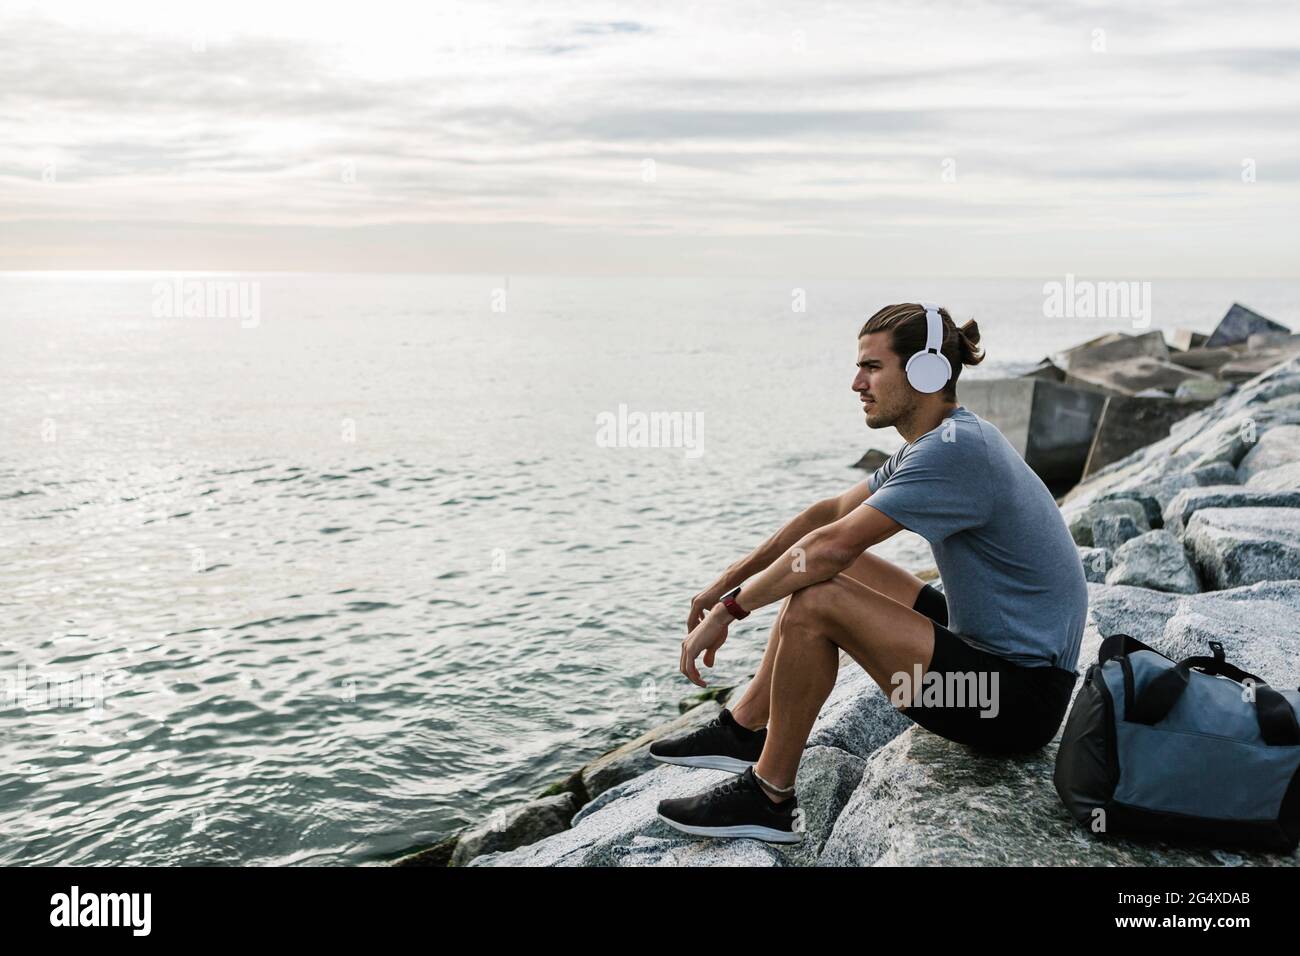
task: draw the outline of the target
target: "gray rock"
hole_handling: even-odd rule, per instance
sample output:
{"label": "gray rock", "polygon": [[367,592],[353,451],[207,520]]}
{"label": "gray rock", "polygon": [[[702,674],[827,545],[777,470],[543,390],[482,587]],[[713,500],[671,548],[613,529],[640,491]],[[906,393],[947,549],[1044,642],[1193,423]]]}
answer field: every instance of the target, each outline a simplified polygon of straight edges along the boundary
{"label": "gray rock", "polygon": [[1077,388],[1043,378],[975,379],[962,385],[963,404],[973,412],[995,425],[1026,463],[1049,488],[1076,482],[1089,456],[1103,410],[1110,397],[1094,387]]}
{"label": "gray rock", "polygon": [[1295,343],[1298,337],[1293,333],[1277,331],[1254,332],[1246,339],[1246,346],[1248,350],[1255,350],[1266,349]]}
{"label": "gray rock", "polygon": [[1182,542],[1168,530],[1154,530],[1125,541],[1114,553],[1113,566],[1106,575],[1106,583],[1127,585],[1181,593],[1197,593],[1200,589],[1196,575],[1185,554]]}
{"label": "gray rock", "polygon": [[462,833],[451,856],[451,866],[464,866],[477,857],[487,853],[511,850],[537,841],[567,829],[577,808],[577,798],[573,793],[565,792],[554,796],[538,799],[515,808],[497,813],[478,826]]}
{"label": "gray rock", "polygon": [[1161,651],[1174,659],[1209,654],[1209,641],[1222,643],[1229,662],[1277,687],[1295,687],[1300,680],[1300,635],[1295,626],[1296,609],[1281,602],[1267,602],[1260,606],[1250,606],[1244,615],[1240,604],[1208,604],[1198,608],[1181,608],[1165,623]]}
{"label": "gray rock", "polygon": [[1111,565],[1110,552],[1103,548],[1090,547],[1078,549],[1087,581],[1101,583],[1105,581],[1106,574]]}
{"label": "gray rock", "polygon": [[717,840],[683,835],[657,818],[657,807],[660,800],[694,795],[732,776],[726,772],[664,765],[623,784],[598,807],[574,818],[573,827],[532,845],[477,857],[471,866],[585,866],[652,865],[761,866],[805,865],[811,862],[829,834],[831,826],[860,779],[863,760],[830,748],[809,748],[804,754],[795,784],[804,821],[805,843],[782,847],[748,839]]}
{"label": "gray rock", "polygon": [[1296,490],[1300,488],[1300,463],[1292,463],[1255,473],[1246,484],[1249,488],[1261,490],[1274,491]]}
{"label": "gray rock", "polygon": [[1284,424],[1270,428],[1260,436],[1259,440],[1247,453],[1237,467],[1238,480],[1245,483],[1256,474],[1284,465],[1300,461],[1300,424]]}
{"label": "gray rock", "polygon": [[1208,508],[1195,511],[1187,525],[1184,538],[1193,561],[1207,587],[1218,589],[1231,588],[1269,580],[1300,579],[1300,513],[1292,508]]}
{"label": "gray rock", "polygon": [[1275,491],[1232,484],[1183,489],[1170,503],[1163,516],[1165,528],[1180,534],[1193,513],[1203,508],[1274,507],[1300,508],[1300,490]]}
{"label": "gray rock", "polygon": [[1194,453],[1197,457],[1194,467],[1222,461],[1236,467],[1265,430],[1277,425],[1300,423],[1297,413],[1300,389],[1300,372],[1292,372],[1284,365],[1276,375],[1262,377],[1259,381],[1242,387],[1241,391],[1184,420],[1176,427],[1186,430],[1186,439],[1177,449],[1178,455]]}
{"label": "gray rock", "polygon": [[657,726],[634,739],[590,762],[580,770],[580,778],[588,798],[592,799],[614,786],[648,771],[659,765],[649,753],[649,746],[656,740],[705,724],[720,712],[723,706],[713,699],[701,703],[672,721]]}
{"label": "gray rock", "polygon": [[1170,333],[1169,342],[1172,349],[1184,351],[1202,346],[1208,338],[1208,334],[1197,332],[1185,327],[1177,327]]}
{"label": "gray rock", "polygon": [[392,861],[390,865],[397,867],[445,867],[450,865],[453,854],[459,840],[459,832],[442,840],[432,846],[423,848],[417,851],[408,853]]}
{"label": "gray rock", "polygon": [[1167,359],[1170,353],[1161,331],[1153,331],[1137,335],[1110,333],[1062,352],[1059,357],[1062,368],[1072,371],[1090,366],[1107,365],[1122,360],[1139,357]]}
{"label": "gray rock", "polygon": [[737,840],[684,842],[676,838],[640,834],[632,837],[628,843],[614,845],[608,848],[606,860],[600,865],[626,867],[784,867],[792,865],[778,847],[755,840]]}
{"label": "gray rock", "polygon": [[1113,586],[1089,584],[1089,617],[1102,635],[1125,633],[1154,646],[1162,633],[1166,622],[1175,611],[1179,600],[1192,600],[1196,595],[1181,596],[1175,593],[1122,585]]}
{"label": "gray rock", "polygon": [[[1178,655],[1179,648],[1166,644],[1165,633],[1168,622],[1174,617],[1187,613],[1212,614],[1226,618],[1236,618],[1239,626],[1259,635],[1259,649],[1251,649],[1251,654],[1272,654],[1265,648],[1279,645],[1267,635],[1281,632],[1290,635],[1296,632],[1295,620],[1300,610],[1300,580],[1262,582],[1255,585],[1191,595],[1182,595],[1134,587],[1089,585],[1089,616],[1101,635],[1127,633],[1173,657]],[[1259,658],[1253,656],[1243,668],[1254,671]]]}
{"label": "gray rock", "polygon": [[1126,542],[1144,533],[1130,516],[1123,515],[1100,517],[1093,522],[1092,535],[1093,546],[1111,551],[1115,551]]}
{"label": "gray rock", "polygon": [[1161,842],[1099,837],[1075,821],[1061,802],[1052,783],[1058,738],[1033,755],[1003,758],[988,757],[915,726],[869,759],[861,784],[840,815],[818,861],[822,866],[1133,866],[1222,866],[1226,858],[1250,865],[1297,865],[1297,855],[1234,852],[1227,858],[1222,851],[1176,847]]}
{"label": "gray rock", "polygon": [[1198,486],[1232,484],[1238,481],[1238,472],[1232,465],[1226,462],[1215,462],[1207,464],[1199,464],[1190,469],[1189,473]]}
{"label": "gray rock", "polygon": [[806,746],[835,748],[860,758],[865,758],[910,726],[912,722],[894,707],[871,677],[849,658],[842,663],[837,682],[812,728]]}
{"label": "gray rock", "polygon": [[1242,387],[1239,397],[1249,406],[1266,405],[1273,405],[1280,399],[1300,393],[1300,364],[1295,360],[1291,360],[1274,374],[1262,376],[1259,382]]}
{"label": "gray rock", "polygon": [[1067,521],[1070,532],[1077,545],[1088,547],[1095,546],[1093,536],[1093,523],[1102,517],[1119,516],[1128,516],[1141,531],[1150,530],[1145,508],[1141,502],[1128,497],[1110,497],[1106,499],[1099,499],[1067,515]]}
{"label": "gray rock", "polygon": [[1162,359],[1146,357],[1134,357],[1104,364],[1070,367],[1065,384],[1081,383],[1134,397],[1140,392],[1150,389],[1157,389],[1171,396],[1185,381],[1212,378],[1208,374]]}
{"label": "gray rock", "polygon": [[1108,396],[1092,438],[1082,475],[1085,480],[1135,451],[1146,447],[1170,434],[1174,426],[1206,403],[1199,401],[1174,401],[1171,394],[1158,389],[1143,389],[1133,396],[1112,394]]}
{"label": "gray rock", "polygon": [[1182,445],[1178,451],[1184,453],[1193,452],[1197,454],[1192,467],[1202,467],[1217,463],[1223,463],[1234,468],[1250,450],[1253,440],[1252,429],[1257,429],[1256,419],[1252,413],[1241,412],[1217,421]]}
{"label": "gray rock", "polygon": [[861,457],[853,466],[853,467],[873,472],[882,466],[891,456],[890,454],[876,449],[868,449]]}
{"label": "gray rock", "polygon": [[1219,380],[1195,379],[1189,379],[1179,384],[1174,394],[1175,399],[1181,401],[1214,401],[1231,391],[1234,387],[1232,383]]}
{"label": "gray rock", "polygon": [[[989,757],[914,726],[868,759],[862,782],[840,814],[819,858],[819,865],[842,866],[883,865],[1159,866],[1300,865],[1300,851],[1289,855],[1175,846],[1160,841],[1097,837],[1071,817],[1054,790],[1053,774],[1060,729],[1051,744],[1035,754],[1008,758]],[[1205,653],[1204,633],[1224,634],[1228,659],[1282,687],[1300,677],[1300,649],[1293,621],[1300,604],[1300,581],[1263,584],[1226,592],[1185,596],[1130,587],[1089,585],[1089,594],[1112,614],[1104,625],[1093,612],[1080,654],[1080,665],[1094,661],[1102,634],[1126,632],[1177,658]],[[1252,646],[1279,647],[1270,637],[1281,629],[1289,635],[1281,650],[1253,656],[1244,652]],[[1146,629],[1133,619],[1133,610],[1152,625]],[[1292,658],[1286,667],[1277,658],[1284,653]],[[1168,611],[1181,609],[1171,621]]]}
{"label": "gray rock", "polygon": [[1197,348],[1181,353],[1173,352],[1170,356],[1170,361],[1178,365],[1203,371],[1214,372],[1223,365],[1238,358],[1242,353],[1242,348],[1238,346],[1211,349]]}
{"label": "gray rock", "polygon": [[1044,358],[1032,368],[1020,374],[1020,377],[1029,378],[1039,378],[1050,381],[1061,382],[1065,379],[1065,372],[1048,358]]}
{"label": "gray rock", "polygon": [[1205,343],[1206,349],[1246,342],[1251,334],[1262,332],[1271,332],[1290,333],[1290,329],[1255,312],[1235,302],[1228,311]]}
{"label": "gray rock", "polygon": [[1300,344],[1289,342],[1283,345],[1250,353],[1220,366],[1216,374],[1220,379],[1231,382],[1243,382],[1254,378],[1294,355],[1300,350]]}
{"label": "gray rock", "polygon": [[1228,468],[1212,465],[1195,467],[1183,472],[1166,475],[1148,487],[1152,494],[1158,501],[1162,512],[1181,491],[1190,488],[1219,484],[1230,483],[1230,476],[1235,476],[1235,472]]}
{"label": "gray rock", "polygon": [[1158,500],[1154,497],[1145,493],[1140,489],[1134,489],[1106,492],[1098,497],[1097,502],[1113,500],[1133,500],[1142,505],[1147,522],[1147,528],[1143,530],[1161,527],[1163,521],[1161,507]]}
{"label": "gray rock", "polygon": [[[572,827],[533,844],[509,851],[485,854],[473,860],[472,866],[564,866],[609,865],[614,864],[613,847],[629,847],[637,836],[645,835],[679,844],[693,841],[676,839],[676,832],[656,818],[658,800],[691,795],[730,777],[727,772],[657,764],[656,769],[638,776],[619,786],[615,795],[607,797],[599,808],[575,818]],[[751,841],[719,841],[714,865],[725,865],[729,854]]]}
{"label": "gray rock", "polygon": [[866,760],[831,747],[809,747],[802,758],[796,785],[804,822],[805,838],[803,843],[782,848],[783,855],[788,859],[801,865],[814,865],[842,809],[851,797],[861,780]]}

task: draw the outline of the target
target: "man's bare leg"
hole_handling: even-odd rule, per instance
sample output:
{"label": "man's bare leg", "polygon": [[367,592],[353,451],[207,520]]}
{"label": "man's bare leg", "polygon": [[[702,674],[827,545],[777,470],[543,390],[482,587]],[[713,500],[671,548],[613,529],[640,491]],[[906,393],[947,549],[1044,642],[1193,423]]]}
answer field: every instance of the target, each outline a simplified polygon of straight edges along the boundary
{"label": "man's bare leg", "polygon": [[[774,623],[760,667],[743,695],[735,705],[729,707],[733,717],[744,727],[755,730],[767,725],[770,713],[772,676],[781,640],[781,628],[791,599],[786,597]],[[868,551],[863,553],[843,573],[911,610],[925,582],[904,569]]]}
{"label": "man's bare leg", "polygon": [[767,738],[755,773],[777,789],[792,787],[810,730],[835,682],[838,665],[838,650],[842,648],[870,675],[888,696],[894,691],[893,674],[911,673],[918,664],[924,671],[929,665],[935,644],[932,619],[843,573],[792,594],[783,616],[780,639],[772,673],[770,718]]}

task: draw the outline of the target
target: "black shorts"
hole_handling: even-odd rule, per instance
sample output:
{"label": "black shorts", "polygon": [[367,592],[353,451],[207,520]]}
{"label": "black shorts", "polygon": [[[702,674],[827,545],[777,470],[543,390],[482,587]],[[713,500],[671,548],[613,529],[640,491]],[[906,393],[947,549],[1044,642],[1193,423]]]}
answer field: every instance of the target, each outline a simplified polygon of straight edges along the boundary
{"label": "black shorts", "polygon": [[901,712],[915,722],[942,737],[985,751],[1002,754],[1027,752],[1039,749],[1054,737],[1067,710],[1077,673],[1052,666],[1024,667],[971,645],[947,628],[948,615],[946,599],[942,593],[928,584],[923,587],[914,604],[914,609],[934,620],[934,653],[922,679],[922,688],[931,687],[930,704],[923,696]]}

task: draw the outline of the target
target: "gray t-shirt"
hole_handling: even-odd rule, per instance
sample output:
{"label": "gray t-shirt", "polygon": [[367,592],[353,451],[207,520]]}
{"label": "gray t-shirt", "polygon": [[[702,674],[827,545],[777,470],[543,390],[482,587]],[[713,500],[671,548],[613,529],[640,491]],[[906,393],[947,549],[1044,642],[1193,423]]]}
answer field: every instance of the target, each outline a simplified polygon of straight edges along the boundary
{"label": "gray t-shirt", "polygon": [[1024,666],[1054,666],[1073,671],[1076,666],[1087,614],[1088,594],[1081,558],[1064,520],[1048,489],[995,426],[959,405],[934,429],[901,448],[870,477],[867,504],[925,538],[931,547],[948,604],[949,628],[973,645]]}

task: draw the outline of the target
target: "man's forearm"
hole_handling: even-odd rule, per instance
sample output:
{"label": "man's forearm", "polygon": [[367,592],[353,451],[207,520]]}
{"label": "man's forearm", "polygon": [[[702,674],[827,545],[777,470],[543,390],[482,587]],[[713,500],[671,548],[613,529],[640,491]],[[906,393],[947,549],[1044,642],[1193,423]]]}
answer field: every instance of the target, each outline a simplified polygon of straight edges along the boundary
{"label": "man's forearm", "polygon": [[784,598],[798,590],[831,578],[849,567],[860,553],[846,548],[834,539],[833,535],[819,526],[799,539],[776,559],[752,577],[738,582],[744,585],[738,601],[750,612]]}
{"label": "man's forearm", "polygon": [[767,568],[809,534],[836,519],[833,499],[827,499],[814,504],[788,522],[747,556],[731,565],[722,575],[722,581],[727,588],[735,587]]}

